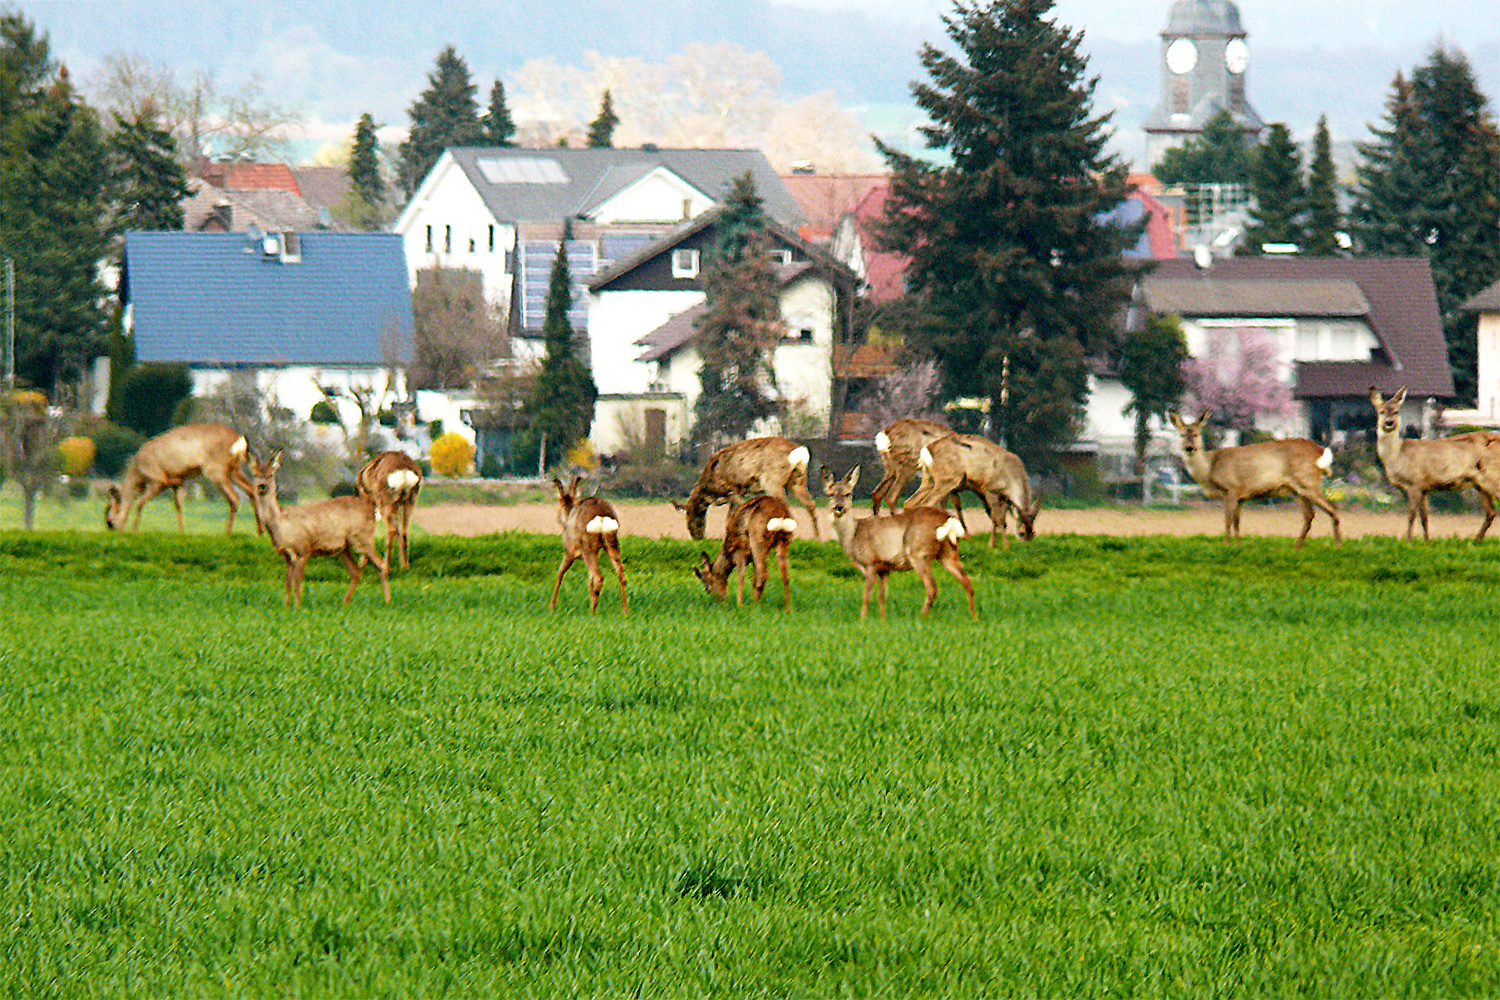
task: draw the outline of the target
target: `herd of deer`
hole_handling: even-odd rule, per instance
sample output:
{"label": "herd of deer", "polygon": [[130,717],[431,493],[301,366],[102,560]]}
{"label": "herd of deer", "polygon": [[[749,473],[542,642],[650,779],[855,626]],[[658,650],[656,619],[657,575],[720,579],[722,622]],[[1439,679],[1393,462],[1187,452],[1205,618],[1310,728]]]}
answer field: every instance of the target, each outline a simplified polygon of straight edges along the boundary
{"label": "herd of deer", "polygon": [[[182,486],[199,475],[217,486],[230,506],[226,532],[231,532],[239,504],[236,488],[250,495],[257,524],[286,562],[285,602],[299,608],[305,567],[314,555],[335,555],[351,577],[343,602],[350,602],[367,560],[376,567],[389,604],[389,561],[396,553],[407,568],[410,517],[423,481],[420,466],[395,450],[376,455],[357,475],[357,495],[282,509],[276,493],[280,451],[263,461],[249,451],[246,437],[223,425],[193,423],[148,440],[133,457],[120,484],[110,487],[105,516],[108,528],[125,528],[133,508],[138,528],[143,505],[170,487],[183,531]],[[838,479],[824,465],[821,484],[831,501],[833,530],[846,554],[864,575],[863,619],[874,591],[884,618],[886,579],[894,571],[915,570],[925,587],[924,616],[937,598],[933,563],[944,567],[965,589],[970,617],[977,617],[972,584],[960,560],[958,540],[966,535],[959,496],[965,489],[978,494],[991,520],[990,547],[1008,545],[1007,516],[1014,513],[1021,538],[1032,539],[1039,507],[1020,459],[984,437],[959,434],[936,422],[906,417],[889,424],[875,437],[885,474],[872,493],[872,517],[854,518],[851,498],[861,471],[858,465]],[[722,547],[714,559],[703,553],[694,571],[710,595],[726,597],[729,577],[738,572],[737,598],[743,604],[745,571],[752,569],[754,598],[762,599],[773,551],[779,564],[785,608],[790,609],[789,548],[796,529],[787,494],[808,512],[815,537],[820,537],[815,503],[808,487],[809,449],[783,437],[761,437],[727,446],[710,456],[685,504],[678,504],[691,538],[702,539],[711,505],[730,504]],[[1303,438],[1207,450],[1202,441],[1208,411],[1191,423],[1172,413],[1187,470],[1208,497],[1224,499],[1225,539],[1240,537],[1240,507],[1245,499],[1289,494],[1300,500],[1304,521],[1295,545],[1302,547],[1319,507],[1332,521],[1335,544],[1341,543],[1339,513],[1321,487],[1333,461],[1332,451]],[[1436,440],[1403,439],[1400,431],[1404,388],[1388,400],[1372,387],[1369,398],[1377,413],[1377,452],[1391,484],[1407,495],[1409,540],[1419,516],[1427,539],[1429,492],[1475,487],[1485,516],[1476,540],[1483,539],[1495,517],[1500,487],[1500,433],[1477,431]],[[580,557],[587,567],[591,611],[596,611],[604,580],[598,555],[607,555],[618,577],[622,612],[628,614],[625,572],[619,546],[620,518],[607,499],[579,495],[580,476],[566,484],[555,478],[564,551],[549,605],[555,609],[563,577]],[[920,473],[921,485],[904,506],[896,501],[907,483]],[[383,521],[388,531],[384,558],[375,545],[376,524]],[[954,516],[941,509],[951,499]]]}

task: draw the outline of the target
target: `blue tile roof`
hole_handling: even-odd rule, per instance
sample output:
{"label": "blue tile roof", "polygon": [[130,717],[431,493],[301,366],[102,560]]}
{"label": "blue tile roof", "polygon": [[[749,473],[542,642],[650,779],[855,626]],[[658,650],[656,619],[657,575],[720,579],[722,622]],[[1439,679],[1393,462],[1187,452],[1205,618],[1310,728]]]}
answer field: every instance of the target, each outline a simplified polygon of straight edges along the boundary
{"label": "blue tile roof", "polygon": [[399,234],[299,233],[300,261],[266,254],[260,242],[242,233],[133,232],[126,234],[121,294],[132,310],[136,355],[139,361],[182,362],[197,365],[384,365],[383,337],[394,328],[404,358],[412,341],[413,315],[403,243]]}

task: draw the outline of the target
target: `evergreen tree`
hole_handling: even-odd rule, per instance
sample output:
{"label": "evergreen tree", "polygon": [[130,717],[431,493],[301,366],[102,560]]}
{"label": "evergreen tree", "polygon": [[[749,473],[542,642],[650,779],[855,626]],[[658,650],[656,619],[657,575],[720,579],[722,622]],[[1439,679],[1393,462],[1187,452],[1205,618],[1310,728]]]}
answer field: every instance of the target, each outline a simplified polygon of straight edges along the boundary
{"label": "evergreen tree", "polygon": [[479,119],[475,85],[472,81],[467,64],[450,44],[438,55],[435,68],[429,75],[429,87],[409,109],[411,124],[408,140],[400,145],[401,160],[398,182],[409,198],[447,147],[480,144],[485,138]]}
{"label": "evergreen tree", "polygon": [[1133,395],[1124,412],[1135,414],[1135,454],[1137,472],[1143,472],[1147,447],[1150,439],[1149,418],[1155,416],[1165,421],[1167,411],[1176,406],[1185,389],[1184,364],[1190,357],[1179,319],[1175,316],[1161,317],[1152,315],[1143,328],[1125,335],[1118,352],[1118,367],[1122,385]]}
{"label": "evergreen tree", "polygon": [[[109,177],[105,142],[97,115],[79,100],[64,70],[41,93],[13,93],[0,99],[16,111],[0,127],[0,247],[15,260],[16,373],[56,399],[58,384],[78,377],[91,359],[104,349],[106,293],[98,277],[98,265],[109,251],[104,225]],[[15,23],[7,19],[3,41],[7,44]],[[37,65],[36,58],[27,58],[25,65]]]}
{"label": "evergreen tree", "polygon": [[581,345],[568,317],[573,302],[571,273],[567,257],[567,245],[571,237],[570,228],[566,226],[551,270],[543,324],[545,351],[541,369],[536,378],[527,414],[532,431],[541,437],[544,447],[555,447],[555,455],[562,456],[566,449],[587,438],[592,424],[597,388],[588,365],[580,356]]}
{"label": "evergreen tree", "polygon": [[786,330],[780,311],[779,282],[771,257],[768,224],[761,199],[748,172],[735,179],[717,220],[717,240],[703,262],[702,283],[705,294],[705,313],[699,318],[694,339],[701,361],[699,374],[701,391],[695,406],[694,438],[703,443],[745,437],[757,421],[776,414],[772,352]]}
{"label": "evergreen tree", "polygon": [[1239,251],[1247,255],[1260,255],[1262,244],[1275,243],[1302,245],[1305,237],[1301,221],[1305,200],[1301,169],[1300,153],[1285,124],[1277,122],[1270,125],[1265,140],[1256,151],[1250,176],[1250,190],[1253,200],[1250,223]]}
{"label": "evergreen tree", "polygon": [[1331,142],[1326,116],[1320,116],[1314,140],[1314,150],[1307,187],[1307,204],[1306,233],[1303,253],[1316,256],[1336,256],[1340,251],[1338,234],[1342,226],[1341,213],[1338,206],[1336,173],[1331,150]]}
{"label": "evergreen tree", "polygon": [[1135,269],[1121,254],[1138,239],[1143,225],[1119,226],[1101,220],[1127,197],[1126,167],[1106,152],[1108,113],[1094,118],[1090,107],[1097,78],[1084,78],[1088,62],[1080,50],[1081,37],[1045,18],[1052,0],[958,1],[944,22],[962,57],[925,44],[920,57],[933,82],[914,84],[912,93],[933,124],[923,127],[928,147],[945,152],[951,162],[941,163],[904,154],[876,141],[893,172],[882,237],[886,247],[909,256],[908,286],[925,301],[933,326],[924,347],[942,366],[947,395],[988,397],[992,430],[1031,467],[1053,465],[1053,448],[1070,438],[1088,391],[1087,358],[1105,350],[1104,333],[1128,298]]}
{"label": "evergreen tree", "polygon": [[1476,316],[1459,310],[1463,302],[1493,281],[1500,268],[1500,198],[1495,197],[1500,171],[1500,129],[1464,55],[1439,48],[1413,73],[1409,84],[1398,74],[1387,107],[1386,128],[1372,129],[1376,140],[1359,148],[1363,154],[1353,215],[1358,250],[1373,254],[1423,254],[1430,259],[1458,400],[1472,401],[1476,389]]}
{"label": "evergreen tree", "polygon": [[385,185],[381,174],[379,160],[379,143],[373,118],[369,113],[364,113],[358,120],[352,142],[347,172],[353,192],[367,205],[375,206],[385,201]]}
{"label": "evergreen tree", "polygon": [[181,230],[184,222],[182,202],[190,194],[185,170],[177,159],[176,143],[170,132],[159,124],[154,107],[148,101],[131,121],[115,114],[116,129],[108,140],[115,206],[113,230],[117,234],[128,231]]}
{"label": "evergreen tree", "polygon": [[0,128],[19,120],[20,112],[39,103],[47,81],[54,71],[49,38],[45,33],[38,36],[33,24],[18,11],[0,11]]}
{"label": "evergreen tree", "polygon": [[619,119],[615,111],[610,90],[606,89],[603,94],[599,111],[596,117],[589,125],[586,145],[591,148],[611,148],[613,144],[613,135]]}
{"label": "evergreen tree", "polygon": [[1161,160],[1153,169],[1153,174],[1165,184],[1222,184],[1250,182],[1255,156],[1246,132],[1237,124],[1227,110],[1218,112],[1205,123],[1201,134],[1188,139],[1183,146],[1166,150]]}
{"label": "evergreen tree", "polygon": [[498,78],[493,84],[490,93],[488,110],[482,121],[484,141],[492,146],[507,148],[514,147],[516,130],[512,117],[507,105],[503,83]]}

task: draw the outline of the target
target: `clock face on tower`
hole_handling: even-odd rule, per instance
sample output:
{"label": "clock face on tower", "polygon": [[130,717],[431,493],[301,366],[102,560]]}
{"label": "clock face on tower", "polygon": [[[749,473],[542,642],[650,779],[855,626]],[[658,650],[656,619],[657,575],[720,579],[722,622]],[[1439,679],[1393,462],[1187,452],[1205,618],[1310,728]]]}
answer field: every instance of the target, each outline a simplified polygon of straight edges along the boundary
{"label": "clock face on tower", "polygon": [[1186,38],[1178,38],[1169,45],[1166,55],[1167,68],[1174,74],[1181,75],[1190,72],[1196,64],[1197,56],[1197,51],[1193,42]]}
{"label": "clock face on tower", "polygon": [[1248,64],[1248,47],[1242,39],[1231,39],[1226,46],[1225,53],[1226,68],[1232,73],[1239,74],[1244,72]]}

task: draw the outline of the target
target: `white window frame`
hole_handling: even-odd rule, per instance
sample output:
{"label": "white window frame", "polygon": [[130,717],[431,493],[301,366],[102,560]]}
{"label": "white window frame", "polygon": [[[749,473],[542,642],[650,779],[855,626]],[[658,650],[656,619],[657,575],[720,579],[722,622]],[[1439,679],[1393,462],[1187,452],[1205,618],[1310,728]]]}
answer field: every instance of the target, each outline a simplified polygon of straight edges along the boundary
{"label": "white window frame", "polygon": [[672,278],[695,278],[699,274],[700,266],[700,250],[692,248],[679,248],[671,251],[671,264]]}

